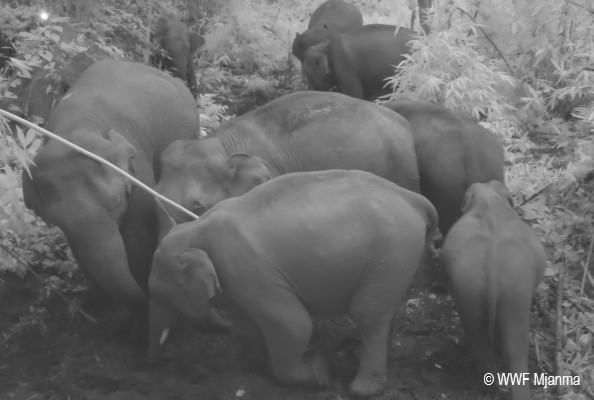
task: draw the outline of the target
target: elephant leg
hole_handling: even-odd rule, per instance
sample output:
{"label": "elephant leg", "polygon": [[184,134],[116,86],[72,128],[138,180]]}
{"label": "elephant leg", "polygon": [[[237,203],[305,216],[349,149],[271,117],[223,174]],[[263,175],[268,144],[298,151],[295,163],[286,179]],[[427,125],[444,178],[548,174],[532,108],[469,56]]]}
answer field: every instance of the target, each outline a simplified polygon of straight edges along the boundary
{"label": "elephant leg", "polygon": [[[501,350],[507,371],[513,373],[523,373],[528,372],[529,340],[529,311],[531,298],[523,299],[520,301],[512,296],[509,297],[501,296],[498,306],[498,329],[499,341]],[[514,384],[511,388],[513,400],[530,400],[530,388],[529,384],[524,385]]]}
{"label": "elephant leg", "polygon": [[[130,203],[129,211],[123,218],[120,229],[126,250],[130,272],[144,293],[148,293],[148,278],[152,264],[153,255],[156,249],[157,241],[157,225],[155,211],[147,202],[140,204]],[[132,325],[130,329],[129,335],[132,340],[139,343],[144,343],[148,338],[147,334],[148,330],[148,301],[142,307],[135,311],[133,320],[130,321]]]}
{"label": "elephant leg", "polygon": [[453,289],[456,293],[455,298],[456,305],[460,315],[461,322],[467,337],[473,357],[477,364],[479,374],[484,374],[488,372],[495,373],[495,366],[490,340],[489,342],[487,308],[485,303],[482,300],[483,294],[478,292],[481,288],[469,288],[474,285],[472,281],[467,281],[467,288],[459,289]]}
{"label": "elephant leg", "polygon": [[[423,164],[420,169],[420,187],[421,193],[432,202],[439,216],[439,230],[445,238],[449,230],[462,215],[461,209],[462,199],[467,188],[464,186],[463,181],[459,178],[461,174],[456,168],[452,169],[448,164],[440,165],[441,164],[429,165]],[[432,163],[432,159],[422,159],[426,163]],[[450,149],[443,149],[446,152]],[[448,175],[450,178],[445,179]]]}
{"label": "elephant leg", "polygon": [[309,361],[304,361],[303,356],[311,336],[312,330],[312,323],[310,315],[295,295],[280,288],[269,296],[270,303],[254,307],[252,315],[256,323],[263,333],[267,348],[273,373],[281,381],[292,384],[315,385],[327,385],[329,381],[329,375],[327,367],[320,355]]}
{"label": "elephant leg", "polygon": [[73,253],[79,265],[91,281],[112,297],[124,303],[134,310],[146,304],[146,295],[133,278],[130,272],[125,247],[116,222],[110,219],[110,215],[102,214],[88,216],[81,220],[72,219],[61,227],[73,249]]}
{"label": "elephant leg", "polygon": [[152,263],[153,256],[157,246],[158,226],[156,214],[156,205],[151,195],[138,188],[134,187],[129,199],[128,209],[121,222],[120,230],[126,250],[130,271],[135,280],[145,293],[148,293],[148,279]]}
{"label": "elephant leg", "polygon": [[[392,323],[397,307],[411,280],[414,273],[414,268],[404,268],[400,269],[386,266],[381,266],[373,269],[374,273],[362,276],[358,289],[352,296],[349,313],[360,332],[362,340],[361,356],[357,375],[350,385],[350,389],[353,395],[367,397],[380,393],[387,381],[386,369],[390,344]],[[394,272],[400,272],[400,278],[393,276]],[[381,273],[389,270],[392,274]]]}
{"label": "elephant leg", "polygon": [[363,84],[361,80],[357,74],[353,69],[349,68],[345,65],[336,68],[335,74],[336,84],[338,92],[339,92],[352,97],[361,99],[365,99],[365,93]]}

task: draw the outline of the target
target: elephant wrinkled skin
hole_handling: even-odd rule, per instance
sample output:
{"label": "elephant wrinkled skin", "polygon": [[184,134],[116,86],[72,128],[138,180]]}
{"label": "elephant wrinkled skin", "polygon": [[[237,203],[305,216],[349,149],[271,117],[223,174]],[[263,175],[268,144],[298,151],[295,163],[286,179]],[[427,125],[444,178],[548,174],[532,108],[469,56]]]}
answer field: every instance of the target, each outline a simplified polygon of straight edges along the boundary
{"label": "elephant wrinkled skin", "polygon": [[363,26],[363,19],[359,10],[353,5],[342,0],[328,0],[320,5],[313,13],[310,19],[307,31],[296,35],[292,45],[292,54],[302,62],[306,51],[312,46],[329,41],[334,36],[351,31]]}
{"label": "elephant wrinkled skin", "polygon": [[[157,244],[156,208],[153,197],[110,169],[51,138],[39,151],[30,167],[32,177],[23,171],[23,192],[25,204],[47,222],[57,225],[65,233],[76,261],[89,278],[108,294],[134,308],[146,308],[148,303],[145,293],[152,256]],[[112,162],[151,187],[159,174],[158,164],[161,151],[174,139],[192,139],[199,130],[199,120],[194,101],[182,82],[148,66],[120,61],[100,61],[90,66],[63,98],[49,117],[47,128],[58,135]]]}
{"label": "elephant wrinkled skin", "polygon": [[329,376],[324,360],[319,355],[308,361],[302,358],[312,333],[312,317],[349,314],[361,333],[362,343],[359,372],[349,387],[354,394],[366,396],[380,392],[386,381],[389,335],[394,314],[427,250],[428,244],[436,230],[437,214],[431,203],[423,197],[369,173],[358,171],[332,170],[289,174],[268,181],[242,196],[222,201],[196,221],[179,225],[163,239],[156,253],[149,282],[150,304],[149,360],[153,361],[158,355],[159,341],[176,312],[195,322],[203,321],[210,308],[210,299],[219,288],[250,316],[263,334],[273,372],[282,382],[297,384],[328,384]]}
{"label": "elephant wrinkled skin", "polygon": [[152,64],[159,66],[163,69],[169,71],[175,76],[187,82],[189,88],[195,99],[198,93],[198,87],[193,59],[197,50],[205,43],[204,38],[196,33],[188,31],[187,27],[183,23],[172,17],[161,17],[157,22],[151,37],[151,41],[156,41],[164,51],[166,55],[156,54],[152,55]]}
{"label": "elephant wrinkled skin", "polygon": [[[495,372],[494,351],[496,336],[507,373],[528,373],[529,333],[529,317],[533,292],[543,278],[546,262],[546,253],[536,234],[519,218],[511,205],[511,198],[504,184],[498,181],[486,183],[476,183],[470,186],[465,196],[463,208],[464,215],[451,229],[442,247],[441,260],[448,273],[454,298],[462,323],[481,374]],[[512,384],[511,388],[513,400],[530,400],[529,385]]]}
{"label": "elephant wrinkled skin", "polygon": [[412,127],[415,149],[419,166],[421,193],[431,201],[438,212],[441,233],[445,236],[451,227],[462,216],[461,207],[464,194],[470,185],[477,182],[487,182],[493,180],[504,182],[504,158],[503,149],[497,138],[475,122],[457,115],[442,106],[426,102],[408,100],[389,101],[383,105],[405,117]]}
{"label": "elephant wrinkled skin", "polygon": [[[225,198],[238,196],[270,178],[288,173],[332,169],[356,169],[373,173],[412,191],[419,192],[418,169],[410,127],[403,117],[384,107],[335,93],[310,92],[306,91],[286,95],[242,116],[222,124],[215,132],[205,138],[192,141],[176,141],[165,150],[162,156],[162,177],[155,188],[158,192],[200,215],[206,210]],[[162,235],[168,228],[168,219],[161,213]],[[172,211],[175,221],[184,222],[184,217]]]}
{"label": "elephant wrinkled skin", "polygon": [[373,100],[382,95],[391,93],[391,88],[385,88],[385,79],[391,77],[395,74],[395,68],[411,50],[408,42],[416,36],[416,32],[410,29],[391,25],[369,24],[347,33],[336,36],[326,43],[322,43],[311,47],[306,51],[303,63],[303,71],[308,81],[309,90],[327,91],[336,86],[338,92],[354,97],[367,100]]}

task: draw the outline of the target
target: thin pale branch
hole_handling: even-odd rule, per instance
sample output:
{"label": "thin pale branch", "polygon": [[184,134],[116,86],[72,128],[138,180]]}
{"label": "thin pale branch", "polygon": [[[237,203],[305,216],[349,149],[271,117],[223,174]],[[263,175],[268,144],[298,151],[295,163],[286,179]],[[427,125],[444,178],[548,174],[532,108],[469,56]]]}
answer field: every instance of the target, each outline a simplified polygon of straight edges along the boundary
{"label": "thin pale branch", "polygon": [[575,2],[571,0],[565,0],[566,2],[571,4],[575,6],[583,9],[588,11],[589,13],[594,14],[594,9],[581,4]]}

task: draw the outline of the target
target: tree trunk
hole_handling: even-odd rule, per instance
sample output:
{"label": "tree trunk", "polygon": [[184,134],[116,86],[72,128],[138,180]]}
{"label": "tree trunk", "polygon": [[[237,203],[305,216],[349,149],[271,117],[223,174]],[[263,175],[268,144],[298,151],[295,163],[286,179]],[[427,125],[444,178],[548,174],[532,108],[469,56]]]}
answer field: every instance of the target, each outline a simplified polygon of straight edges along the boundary
{"label": "tree trunk", "polygon": [[430,34],[430,27],[428,17],[428,12],[432,5],[432,0],[418,0],[419,20],[421,27],[426,34]]}
{"label": "tree trunk", "polygon": [[[145,36],[147,42],[150,42],[150,38],[152,26],[152,6],[153,2],[152,0],[148,0],[148,8],[147,25],[146,23],[147,28]],[[150,47],[152,46],[148,45],[150,46],[145,50],[144,55],[144,63],[149,65]]]}

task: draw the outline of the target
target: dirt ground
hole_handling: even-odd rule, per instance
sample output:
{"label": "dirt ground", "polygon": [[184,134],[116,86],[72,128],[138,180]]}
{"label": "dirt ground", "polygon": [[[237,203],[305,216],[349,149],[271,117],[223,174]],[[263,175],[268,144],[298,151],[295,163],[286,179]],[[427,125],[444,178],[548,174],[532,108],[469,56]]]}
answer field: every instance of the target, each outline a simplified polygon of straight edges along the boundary
{"label": "dirt ground", "polygon": [[[54,294],[39,296],[44,287],[33,277],[24,281],[9,274],[0,274],[0,399],[29,400],[95,400],[137,399],[162,400],[193,399],[296,400],[301,399],[338,400],[349,398],[347,389],[356,372],[359,340],[356,328],[346,317],[316,320],[309,352],[327,356],[334,382],[330,388],[310,388],[285,386],[274,380],[253,343],[250,325],[239,309],[226,301],[220,308],[223,314],[233,322],[232,333],[224,335],[207,334],[193,327],[182,326],[165,345],[163,362],[155,369],[149,370],[146,365],[145,346],[130,341],[129,336],[117,331],[116,324],[104,323],[98,326],[70,311],[66,302]],[[473,364],[465,348],[463,334],[450,297],[442,284],[422,285],[418,281],[409,291],[398,316],[389,357],[389,384],[385,393],[376,398],[406,400],[429,399],[486,400],[511,398],[505,390],[484,393],[480,391]],[[540,388],[533,389],[533,399],[547,398]],[[67,293],[72,298],[80,300],[84,293]],[[535,372],[534,363],[531,359],[531,370]]]}

